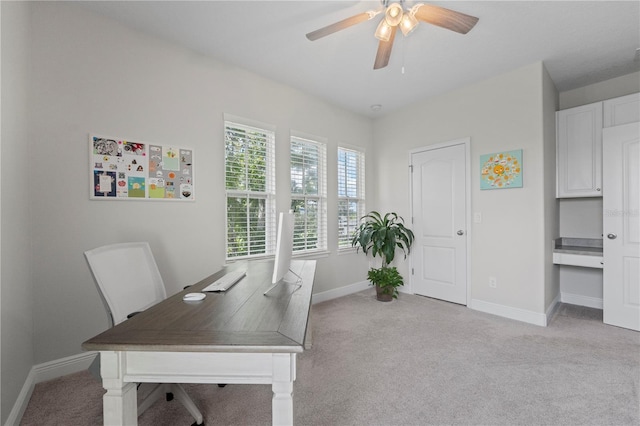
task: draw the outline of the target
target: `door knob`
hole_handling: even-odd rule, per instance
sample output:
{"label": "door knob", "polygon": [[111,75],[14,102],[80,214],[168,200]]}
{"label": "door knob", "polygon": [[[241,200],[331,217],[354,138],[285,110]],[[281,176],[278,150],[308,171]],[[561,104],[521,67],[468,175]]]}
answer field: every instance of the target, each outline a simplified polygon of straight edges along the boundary
{"label": "door knob", "polygon": [[457,233],[457,235],[463,235],[464,233],[464,231],[462,230],[458,230]]}
{"label": "door knob", "polygon": [[610,233],[606,236],[610,239],[612,239],[612,240],[617,238],[617,235],[614,233]]}

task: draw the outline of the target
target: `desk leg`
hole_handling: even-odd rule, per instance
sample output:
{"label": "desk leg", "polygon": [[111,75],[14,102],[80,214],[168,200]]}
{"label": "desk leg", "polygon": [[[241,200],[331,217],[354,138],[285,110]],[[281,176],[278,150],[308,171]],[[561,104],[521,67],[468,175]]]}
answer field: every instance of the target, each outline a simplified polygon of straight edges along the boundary
{"label": "desk leg", "polygon": [[283,426],[293,425],[293,403],[292,396],[296,370],[296,354],[273,354],[273,378],[272,389],[273,393],[272,406],[272,425]]}
{"label": "desk leg", "polygon": [[312,339],[313,341],[312,334],[312,306],[310,306],[307,324],[306,334],[304,344],[304,349],[309,351],[312,347]]}
{"label": "desk leg", "polygon": [[101,374],[104,388],[107,392],[103,395],[103,421],[105,426],[110,425],[114,425],[133,426],[137,425],[137,394],[136,383],[128,383],[123,381],[124,363],[124,354],[120,352],[101,352]]}

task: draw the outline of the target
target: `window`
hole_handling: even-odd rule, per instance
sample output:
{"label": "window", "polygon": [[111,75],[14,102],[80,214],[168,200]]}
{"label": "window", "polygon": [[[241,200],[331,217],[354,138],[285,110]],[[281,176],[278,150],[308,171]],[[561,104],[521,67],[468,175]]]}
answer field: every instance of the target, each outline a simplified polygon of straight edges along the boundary
{"label": "window", "polygon": [[347,248],[351,247],[351,239],[360,219],[365,213],[365,190],[364,186],[365,178],[365,162],[364,153],[359,151],[338,147],[338,154],[338,248]]}
{"label": "window", "polygon": [[274,254],[275,248],[275,175],[274,152],[275,129],[265,129],[266,125],[260,127],[244,124],[239,120],[229,121],[225,115],[225,177],[226,199],[226,247],[227,259]]}
{"label": "window", "polygon": [[292,136],[290,148],[291,203],[291,208],[294,213],[295,221],[293,247],[294,252],[326,250],[327,246],[326,217],[326,144],[308,139]]}

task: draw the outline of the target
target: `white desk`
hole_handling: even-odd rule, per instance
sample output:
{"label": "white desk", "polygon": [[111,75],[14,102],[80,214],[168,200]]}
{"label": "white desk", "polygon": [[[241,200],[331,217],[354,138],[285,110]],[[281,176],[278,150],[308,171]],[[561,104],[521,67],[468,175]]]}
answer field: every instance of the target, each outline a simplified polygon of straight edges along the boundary
{"label": "white desk", "polygon": [[[274,425],[293,425],[293,383],[296,378],[296,354],[303,351],[307,330],[315,271],[315,261],[292,261],[291,269],[303,278],[301,288],[284,282],[264,296],[263,292],[269,288],[273,262],[249,262],[235,267],[247,268],[247,276],[225,293],[209,293],[202,302],[183,302],[183,293],[198,291],[224,273],[218,272],[159,304],[83,343],[83,349],[100,351],[103,386],[107,391],[103,397],[104,425],[137,425],[136,384],[142,382],[158,383],[271,384],[273,393],[272,406],[272,420]],[[205,412],[207,407],[198,407]]]}

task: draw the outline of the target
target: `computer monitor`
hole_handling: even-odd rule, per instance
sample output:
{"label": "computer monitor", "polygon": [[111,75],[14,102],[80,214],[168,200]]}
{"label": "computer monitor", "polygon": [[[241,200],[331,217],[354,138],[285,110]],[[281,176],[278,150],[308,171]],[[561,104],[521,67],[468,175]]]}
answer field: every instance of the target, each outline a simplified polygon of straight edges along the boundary
{"label": "computer monitor", "polygon": [[282,280],[289,270],[292,256],[293,244],[294,216],[292,212],[287,213],[283,212],[279,212],[279,217],[277,233],[275,259],[272,280],[272,284],[275,284]]}

